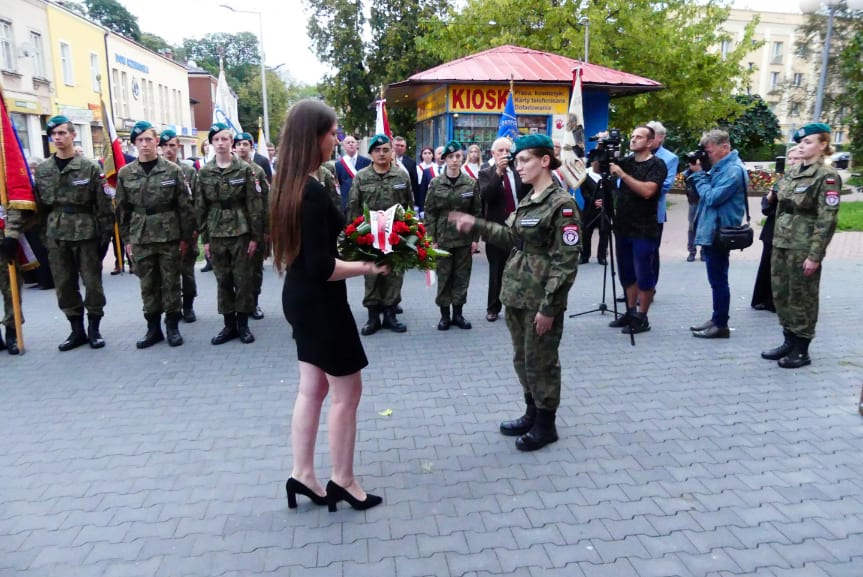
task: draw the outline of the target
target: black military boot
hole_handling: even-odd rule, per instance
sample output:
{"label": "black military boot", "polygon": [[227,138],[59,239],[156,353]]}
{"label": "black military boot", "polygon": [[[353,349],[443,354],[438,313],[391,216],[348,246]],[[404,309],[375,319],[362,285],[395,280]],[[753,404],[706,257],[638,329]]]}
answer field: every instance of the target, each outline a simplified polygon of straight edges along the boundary
{"label": "black military boot", "polygon": [[147,331],[143,339],[137,341],[136,346],[139,349],[144,349],[163,341],[165,338],[161,329],[161,314],[144,314],[147,321]]}
{"label": "black military boot", "polygon": [[194,301],[195,297],[192,295],[183,295],[183,303],[182,318],[184,322],[188,323],[192,323],[196,322],[196,315],[193,306]]}
{"label": "black military boot", "polygon": [[525,414],[515,420],[505,421],[500,424],[500,432],[506,436],[521,436],[528,432],[532,427],[536,418],[537,411],[533,397],[529,394],[525,394],[524,398],[526,406]]}
{"label": "black military boot", "polygon": [[255,338],[248,326],[249,315],[245,313],[236,313],[237,323],[237,331],[240,341],[245,344],[249,344],[254,342]]}
{"label": "black military boot", "polygon": [[558,440],[558,436],[555,425],[555,411],[550,411],[541,409],[537,409],[536,419],[531,429],[516,440],[516,448],[522,451],[534,451]]}
{"label": "black military boot", "polygon": [[89,343],[91,348],[96,349],[102,348],[105,346],[105,342],[100,333],[100,323],[102,317],[98,316],[88,315],[88,325],[87,334]]}
{"label": "black military boot", "polygon": [[374,334],[381,328],[380,313],[380,309],[377,307],[368,307],[368,320],[361,330],[361,334],[364,336],[368,336]]}
{"label": "black military boot", "polygon": [[[5,347],[10,355],[18,355],[20,352],[17,342],[17,335],[16,330],[14,326],[6,326],[6,340]],[[0,345],[4,345],[2,339],[0,339]],[[0,346],[0,350],[2,350],[3,346]]]}
{"label": "black military boot", "polygon": [[792,369],[799,368],[811,364],[811,360],[808,354],[808,348],[811,340],[793,335],[791,349],[786,356],[778,360],[778,365],[783,368]]}
{"label": "black military boot", "polygon": [[214,345],[220,345],[232,340],[238,336],[237,327],[237,317],[236,313],[223,314],[224,320],[224,327],[216,336],[211,339],[211,343]]}
{"label": "black military boot", "polygon": [[178,327],[180,319],[184,316],[179,312],[173,312],[175,313],[166,314],[165,322],[166,332],[168,344],[172,347],[181,346],[184,342]]}
{"label": "black military boot", "polygon": [[264,313],[262,309],[258,304],[259,300],[259,295],[255,295],[255,306],[254,310],[251,314],[251,318],[255,320],[260,320],[264,318]]}
{"label": "black military boot", "polygon": [[407,327],[397,319],[395,310],[396,308],[394,305],[383,308],[383,319],[382,326],[394,332],[403,333],[407,331]]}
{"label": "black military boot", "polygon": [[89,340],[84,329],[83,315],[79,316],[69,316],[68,318],[72,331],[65,341],[58,346],[59,351],[68,351],[88,343]]}
{"label": "black military boot", "polygon": [[761,358],[768,360],[778,360],[783,358],[790,352],[792,348],[793,334],[786,330],[783,330],[784,340],[782,344],[775,348],[761,352]]}
{"label": "black military boot", "polygon": [[634,307],[630,309],[627,309],[626,313],[618,317],[614,320],[610,322],[608,326],[614,328],[620,328],[629,327],[631,323],[631,319],[636,312],[636,310]]}
{"label": "black military boot", "polygon": [[467,330],[471,329],[472,327],[471,323],[465,319],[462,313],[463,305],[453,305],[453,309],[452,324],[462,329]]}
{"label": "black military boot", "polygon": [[441,318],[436,328],[441,331],[445,331],[449,329],[452,323],[450,313],[450,307],[439,307],[441,314]]}

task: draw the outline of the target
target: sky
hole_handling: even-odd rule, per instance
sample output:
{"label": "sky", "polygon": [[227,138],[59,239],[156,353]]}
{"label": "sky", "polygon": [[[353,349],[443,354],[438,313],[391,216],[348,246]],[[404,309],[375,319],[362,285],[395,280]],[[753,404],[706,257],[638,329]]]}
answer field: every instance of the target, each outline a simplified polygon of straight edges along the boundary
{"label": "sky", "polygon": [[[120,0],[137,17],[141,30],[160,36],[172,44],[179,44],[183,38],[192,37],[199,38],[210,32],[223,32],[236,33],[246,31],[258,35],[263,20],[265,64],[271,67],[282,65],[280,71],[286,71],[294,81],[312,85],[317,84],[328,71],[328,67],[320,63],[312,50],[310,41],[306,33],[307,15],[304,11],[302,0],[262,0],[241,2],[233,0]],[[734,0],[734,7],[777,12],[799,11],[797,0]],[[261,12],[262,18],[255,14],[234,13],[218,6],[223,3],[228,4],[238,9]]]}

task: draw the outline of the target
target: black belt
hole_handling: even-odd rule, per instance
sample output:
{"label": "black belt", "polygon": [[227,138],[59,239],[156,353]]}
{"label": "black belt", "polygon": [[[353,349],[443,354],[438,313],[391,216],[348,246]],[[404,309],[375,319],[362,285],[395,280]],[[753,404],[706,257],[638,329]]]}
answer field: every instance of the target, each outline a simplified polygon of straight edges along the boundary
{"label": "black belt", "polygon": [[157,207],[149,208],[139,207],[135,207],[133,211],[139,214],[144,214],[147,216],[151,216],[164,213],[172,212],[174,211],[173,207]]}
{"label": "black belt", "polygon": [[544,255],[548,255],[548,248],[544,246],[538,247],[526,244],[523,239],[516,239],[514,242],[514,246],[517,251],[523,252],[527,254]]}
{"label": "black belt", "polygon": [[225,201],[218,201],[217,203],[222,210],[230,210],[238,208],[243,208],[245,204],[238,201],[230,200]]}
{"label": "black belt", "polygon": [[94,214],[93,206],[75,205],[59,205],[54,207],[54,209],[61,211],[65,214]]}
{"label": "black belt", "polygon": [[780,202],[778,207],[781,212],[794,215],[817,216],[817,212],[813,210],[809,209],[802,209],[796,206],[791,200],[785,200]]}

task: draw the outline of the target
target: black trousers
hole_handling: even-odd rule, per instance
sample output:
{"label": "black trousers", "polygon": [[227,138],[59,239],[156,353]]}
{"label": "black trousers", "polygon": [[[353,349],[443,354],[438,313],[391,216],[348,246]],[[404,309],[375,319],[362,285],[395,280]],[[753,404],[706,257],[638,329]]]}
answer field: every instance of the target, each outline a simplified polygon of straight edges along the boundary
{"label": "black trousers", "polygon": [[751,306],[762,305],[768,310],[775,312],[772,289],[771,272],[772,242],[763,242],[763,250],[756,277],[756,279],[751,302]]}
{"label": "black trousers", "polygon": [[609,241],[609,225],[603,222],[602,215],[599,210],[593,210],[585,211],[583,215],[583,242],[582,251],[580,256],[581,260],[586,261],[590,259],[592,248],[591,246],[594,229],[599,231],[599,239],[597,249],[597,260],[605,260],[607,257],[607,249]]}
{"label": "black trousers", "polygon": [[486,242],[486,252],[489,265],[488,297],[487,302],[487,313],[499,314],[502,309],[502,304],[500,300],[500,294],[502,286],[502,278],[506,262],[511,251],[496,246]]}

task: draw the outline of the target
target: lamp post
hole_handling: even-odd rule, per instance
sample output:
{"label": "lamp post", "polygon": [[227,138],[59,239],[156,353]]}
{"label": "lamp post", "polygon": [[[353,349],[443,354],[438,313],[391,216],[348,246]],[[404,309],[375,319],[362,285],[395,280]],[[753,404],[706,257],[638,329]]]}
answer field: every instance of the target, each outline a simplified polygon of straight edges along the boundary
{"label": "lamp post", "polygon": [[259,35],[261,63],[260,61],[262,93],[263,119],[265,138],[269,141],[270,135],[269,124],[268,101],[264,45],[263,34],[263,21],[262,12],[258,11],[244,10],[237,9],[227,4],[221,4],[220,6],[236,13],[257,14],[259,21]]}
{"label": "lamp post", "polygon": [[[821,117],[824,91],[825,89],[830,47],[832,35],[832,31],[835,14],[841,4],[841,0],[800,0],[800,9],[805,13],[814,13],[820,8],[822,4],[828,8],[828,17],[827,28],[822,49],[822,59],[818,85],[817,87],[815,108],[813,118],[814,122],[819,122]],[[863,0],[847,0],[847,5],[850,10],[859,10],[863,9]]]}
{"label": "lamp post", "polygon": [[588,17],[584,17],[580,18],[578,22],[584,26],[584,63],[587,64],[588,63],[589,49],[590,22]]}

